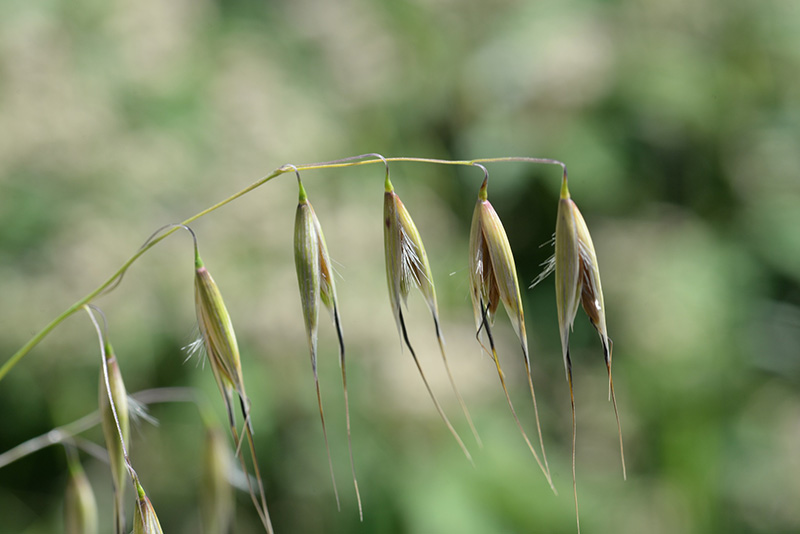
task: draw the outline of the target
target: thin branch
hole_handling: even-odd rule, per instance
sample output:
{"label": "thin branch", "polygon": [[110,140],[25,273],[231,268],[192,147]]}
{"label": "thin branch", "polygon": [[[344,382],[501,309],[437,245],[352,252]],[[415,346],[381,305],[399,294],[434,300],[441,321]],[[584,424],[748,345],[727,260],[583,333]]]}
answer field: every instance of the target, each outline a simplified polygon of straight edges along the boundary
{"label": "thin branch", "polygon": [[[316,170],[351,167],[382,162],[386,167],[388,176],[388,162],[412,162],[448,165],[471,166],[479,163],[521,162],[528,163],[558,165],[563,169],[563,177],[567,175],[566,166],[563,162],[553,159],[518,156],[495,158],[483,158],[471,160],[449,160],[429,158],[401,157],[385,158],[377,154],[366,154],[332,161],[299,165],[285,165],[264,176],[245,188],[223,200],[174,225],[159,236],[149,240],[113,274],[97,288],[73,304],[44,327],[4,363],[0,368],[0,382],[12,368],[53,330],[67,318],[102,294],[116,286],[129,267],[147,251],[181,228],[228,204],[277,177],[292,170]],[[374,159],[362,159],[371,157]]]}

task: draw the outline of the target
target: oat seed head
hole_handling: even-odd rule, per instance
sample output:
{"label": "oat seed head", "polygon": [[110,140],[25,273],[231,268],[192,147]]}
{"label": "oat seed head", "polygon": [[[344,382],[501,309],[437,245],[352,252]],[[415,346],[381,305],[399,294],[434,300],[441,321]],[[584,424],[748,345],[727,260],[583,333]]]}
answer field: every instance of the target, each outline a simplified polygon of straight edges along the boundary
{"label": "oat seed head", "polygon": [[[482,166],[476,165],[484,171],[484,180],[480,189],[473,217],[470,234],[470,291],[476,325],[476,337],[495,363],[500,381],[513,417],[526,443],[551,487],[555,491],[550,473],[543,441],[531,370],[524,316],[514,258],[505,230],[496,212],[488,200],[488,170]],[[509,395],[492,336],[491,329],[496,311],[501,300],[521,345],[529,387],[533,404],[543,463],[529,439],[516,413]],[[488,341],[489,349],[481,339],[482,333]]]}
{"label": "oat seed head", "polygon": [[410,292],[414,287],[419,289],[432,313],[438,314],[434,283],[426,252],[419,233],[407,209],[394,190],[387,176],[384,200],[384,236],[387,278],[390,295],[390,300],[399,331],[400,328],[400,305],[405,303]]}
{"label": "oat seed head", "polygon": [[473,217],[470,238],[470,273],[473,308],[477,327],[480,328],[482,321],[481,301],[490,308],[486,311],[490,324],[493,320],[499,302],[502,302],[522,346],[526,362],[529,363],[529,358],[524,316],[515,263],[509,241],[501,221],[494,208],[488,200],[487,190],[488,176],[482,184]]}
{"label": "oat seed head", "polygon": [[77,453],[74,449],[68,448],[68,459],[69,477],[65,493],[64,508],[64,514],[65,534],[98,534],[98,513],[96,501],[91,485],[80,463]]}
{"label": "oat seed head", "polygon": [[569,344],[569,335],[573,325],[581,295],[580,256],[576,216],[577,208],[570,197],[567,185],[566,177],[563,178],[562,186],[557,215],[554,260],[557,312],[562,348],[562,356],[564,360],[565,372],[568,372]]}
{"label": "oat seed head", "polygon": [[[114,350],[109,342],[105,341],[105,355],[108,373],[109,388],[119,424],[119,429],[109,399],[103,372],[101,371],[99,382],[99,406],[104,437],[109,456],[113,484],[118,513],[117,522],[122,521],[121,515],[122,511],[121,504],[124,499],[124,495],[128,473],[125,457],[125,450],[129,449],[130,435],[130,417],[127,393]],[[120,431],[122,435],[122,442],[120,438]]]}
{"label": "oat seed head", "polygon": [[163,534],[162,528],[151,502],[145,493],[141,485],[136,481],[136,488],[138,497],[134,509],[134,521],[133,534]]}
{"label": "oat seed head", "polygon": [[401,341],[409,349],[423,381],[440,416],[458,443],[467,458],[472,461],[471,456],[463,442],[445,414],[428,383],[416,354],[408,339],[402,306],[406,304],[408,295],[413,288],[419,289],[429,309],[434,321],[436,335],[442,357],[452,386],[477,442],[481,442],[462,397],[458,391],[447,361],[444,345],[444,340],[440,327],[438,308],[432,274],[425,249],[420,235],[408,211],[395,192],[389,177],[387,168],[384,198],[384,242],[385,264],[391,307]]}
{"label": "oat seed head", "polygon": [[323,303],[328,310],[335,327],[339,343],[339,363],[341,368],[345,405],[348,445],[353,483],[357,498],[360,516],[363,520],[362,505],[354,465],[350,427],[349,403],[347,389],[345,359],[345,349],[336,293],[332,264],[320,223],[304,189],[299,173],[295,167],[299,190],[299,196],[295,222],[294,247],[296,269],[317,397],[320,416],[331,478],[338,509],[340,504],[328,439],[317,368],[319,302]]}
{"label": "oat seed head", "polygon": [[[584,219],[569,194],[566,170],[563,176],[556,225],[554,262],[557,310],[564,365],[569,388],[572,419],[572,476],[577,528],[580,533],[576,475],[576,420],[573,388],[572,365],[570,357],[569,339],[579,304],[583,307],[590,321],[600,336],[609,378],[609,399],[612,400],[618,429],[623,478],[626,478],[626,471],[621,427],[611,372],[611,343],[607,333],[604,302],[597,259],[593,243]],[[547,269],[534,283],[536,283],[547,274]]]}
{"label": "oat seed head", "polygon": [[[332,311],[335,294],[330,291],[332,282],[330,278],[329,261],[321,233],[321,227],[309,201],[298,172],[297,176],[299,191],[299,200],[296,213],[294,243],[295,263],[308,342],[322,428],[337,508],[341,508],[333,467],[323,409],[317,366],[318,322],[319,304],[322,299],[322,266],[325,261],[327,276],[327,300]],[[323,249],[325,256],[323,260]]]}
{"label": "oat seed head", "polygon": [[[562,184],[556,228],[555,254],[552,262],[556,275],[556,294],[563,355],[567,366],[569,343],[569,333],[573,326],[579,303],[583,308],[591,323],[599,334],[603,347],[605,360],[610,371],[611,357],[611,342],[608,336],[605,314],[605,308],[598,262],[593,242],[584,218],[569,194],[565,177]],[[534,283],[546,276],[547,268]]]}
{"label": "oat seed head", "polygon": [[234,395],[238,394],[245,418],[250,426],[249,411],[249,403],[245,391],[239,351],[234,329],[228,312],[221,295],[220,290],[195,249],[195,302],[198,325],[212,371],[219,388],[225,400],[231,425],[235,426],[235,421],[233,405]]}
{"label": "oat seed head", "polygon": [[294,243],[295,263],[303,313],[310,351],[312,355],[312,364],[316,367],[318,316],[321,291],[321,268],[319,235],[314,223],[315,215],[311,206],[307,199],[301,184],[301,200],[298,205],[296,214],[295,225]]}
{"label": "oat seed head", "polygon": [[607,331],[604,302],[598,263],[594,246],[585,221],[580,211],[575,206],[574,210],[578,243],[578,248],[580,265],[581,303],[591,322],[600,336],[604,349],[604,356],[609,366],[611,361],[610,344]]}

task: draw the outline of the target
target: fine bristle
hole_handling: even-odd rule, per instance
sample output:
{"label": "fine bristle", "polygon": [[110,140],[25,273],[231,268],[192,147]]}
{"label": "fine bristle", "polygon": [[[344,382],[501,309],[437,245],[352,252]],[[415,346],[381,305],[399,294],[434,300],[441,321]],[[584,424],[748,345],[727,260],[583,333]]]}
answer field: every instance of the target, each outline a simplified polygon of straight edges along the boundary
{"label": "fine bristle", "polygon": [[444,345],[444,340],[440,328],[438,314],[432,310],[435,327],[436,335],[442,358],[450,383],[464,414],[479,448],[483,447],[482,441],[474,424],[472,418],[464,400],[459,391],[447,360]]}
{"label": "fine bristle", "polygon": [[[557,491],[554,486],[549,471],[541,461],[531,442],[523,428],[512,403],[505,381],[503,372],[499,362],[490,325],[486,318],[486,310],[489,308],[481,306],[484,311],[482,327],[476,332],[476,338],[484,351],[491,356],[496,366],[499,379],[509,407],[516,424],[523,438],[542,472],[545,476],[552,491],[557,495]],[[490,347],[488,350],[480,338],[481,329],[486,332]]]}
{"label": "fine bristle", "polygon": [[363,509],[355,468],[351,433],[350,412],[347,385],[345,358],[345,348],[338,309],[338,307],[334,302],[333,311],[333,316],[339,347],[339,359],[342,377],[342,381],[344,398],[348,447],[352,478],[359,511],[359,518],[363,523]]}
{"label": "fine bristle", "polygon": [[571,361],[568,350],[566,355],[567,367],[567,373],[570,396],[572,420],[572,476],[574,500],[576,517],[577,534],[580,534],[580,525],[578,501],[576,478],[576,418],[574,396],[573,391],[572,368]]}
{"label": "fine bristle", "polygon": [[624,480],[627,480],[627,473],[624,452],[622,432],[615,394],[613,385],[613,381],[611,373],[610,363],[607,368],[608,370],[610,392],[618,430],[619,441],[622,471]]}
{"label": "fine bristle", "polygon": [[444,422],[448,429],[456,440],[459,446],[470,463],[474,466],[474,462],[468,450],[457,432],[447,417],[432,390],[426,378],[420,363],[412,346],[409,340],[402,311],[400,309],[399,317],[401,328],[402,337],[406,346],[409,350],[417,367],[424,384],[434,404],[437,411]]}

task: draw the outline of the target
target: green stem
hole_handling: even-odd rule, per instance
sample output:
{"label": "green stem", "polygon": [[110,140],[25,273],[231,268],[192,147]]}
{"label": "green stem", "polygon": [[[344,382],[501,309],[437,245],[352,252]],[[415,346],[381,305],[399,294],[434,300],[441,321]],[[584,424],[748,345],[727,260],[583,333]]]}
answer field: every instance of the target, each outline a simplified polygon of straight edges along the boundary
{"label": "green stem", "polygon": [[[154,246],[179,229],[180,224],[169,229],[159,236],[149,241],[124,263],[120,269],[98,287],[59,315],[32,338],[0,367],[0,382],[9,371],[43,339],[54,329],[66,319],[87,304],[91,302],[124,275],[127,270],[137,259]],[[225,205],[233,201],[286,171],[279,169],[260,179],[243,190],[181,222],[180,225],[187,225]]]}
{"label": "green stem", "polygon": [[559,165],[563,170],[566,177],[566,165],[558,160],[543,158],[517,157],[486,158],[470,160],[449,160],[425,158],[405,157],[383,158],[376,154],[367,154],[333,161],[300,165],[284,165],[231,196],[196,214],[167,230],[161,235],[149,241],[124,263],[120,269],[98,287],[68,308],[43,328],[0,367],[0,382],[12,368],[52,331],[66,319],[119,281],[127,270],[137,259],[154,246],[179,229],[183,225],[187,225],[248,193],[284,173],[305,170],[316,170],[351,167],[377,163],[382,163],[387,166],[388,177],[388,162],[412,162],[450,165],[471,166],[477,163],[518,162]]}
{"label": "green stem", "polygon": [[[92,428],[100,423],[100,411],[95,411],[79,419],[53,429],[41,435],[26,441],[0,454],[0,469],[46,447],[75,439],[77,435]],[[158,388],[145,390],[129,395],[134,399],[147,406],[160,403],[189,402],[197,404],[202,420],[206,423],[210,420],[208,407],[204,397],[198,397],[193,390],[186,388],[172,387],[174,388]]]}

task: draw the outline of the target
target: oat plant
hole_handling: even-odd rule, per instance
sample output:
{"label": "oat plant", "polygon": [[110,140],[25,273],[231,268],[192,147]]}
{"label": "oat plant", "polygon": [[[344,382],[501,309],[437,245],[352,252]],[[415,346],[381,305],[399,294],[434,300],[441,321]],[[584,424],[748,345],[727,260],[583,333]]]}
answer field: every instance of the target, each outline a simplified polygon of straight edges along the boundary
{"label": "oat plant", "polygon": [[434,322],[435,332],[443,361],[451,384],[474,435],[480,445],[480,439],[465,403],[458,390],[447,360],[444,345],[444,341],[440,326],[438,307],[432,273],[420,235],[408,211],[396,193],[390,180],[387,163],[386,168],[384,203],[384,244],[387,282],[389,287],[390,303],[397,328],[403,342],[411,354],[426,388],[440,416],[468,459],[472,463],[472,457],[455,429],[448,419],[429,384],[415,351],[409,340],[403,309],[410,291],[415,287],[420,290],[428,306]]}
{"label": "oat plant", "polygon": [[[551,487],[555,491],[546,457],[533,382],[524,315],[515,264],[509,241],[499,217],[488,199],[488,172],[485,167],[478,165],[484,172],[484,178],[473,215],[470,237],[470,277],[471,295],[477,331],[476,337],[486,352],[490,354],[495,364],[504,394],[514,419],[526,443]],[[517,415],[511,400],[497,354],[491,328],[500,302],[502,302],[520,342],[528,382],[533,403],[537,430],[544,464],[531,443]],[[489,343],[488,349],[480,339],[483,331]]]}
{"label": "oat plant", "polygon": [[[563,176],[554,243],[556,252],[534,285],[555,270],[558,323],[572,411],[572,475],[577,527],[580,531],[575,470],[576,427],[569,336],[580,303],[600,336],[620,439],[623,473],[626,477],[621,429],[611,373],[612,344],[608,335],[596,253],[584,219],[569,196],[565,164],[551,159],[520,157],[450,160],[405,157],[385,158],[374,153],[333,161],[300,165],[284,165],[240,191],[181,222],[160,228],[110,277],[47,324],[0,367],[0,381],[53,330],[78,311],[86,310],[97,332],[101,356],[101,380],[97,411],[0,454],[0,468],[55,443],[66,443],[69,449],[70,480],[64,519],[67,532],[94,532],[90,491],[72,446],[109,462],[114,491],[114,533],[129,532],[124,515],[125,490],[129,480],[136,492],[132,520],[134,534],[161,533],[162,527],[129,456],[130,438],[129,420],[137,405],[127,395],[118,358],[96,316],[95,301],[117,287],[132,263],[179,229],[186,229],[193,235],[195,306],[200,337],[191,347],[204,351],[225,407],[232,448],[227,446],[208,408],[200,409],[207,434],[203,474],[204,523],[206,532],[223,533],[232,531],[234,506],[230,481],[234,458],[238,458],[254,507],[266,532],[274,532],[254,444],[251,405],[245,389],[245,373],[232,321],[219,288],[199,254],[197,235],[187,226],[283,174],[296,173],[299,191],[294,234],[294,258],[320,418],[336,504],[340,508],[317,370],[320,303],[328,310],[336,333],[343,386],[350,467],[361,520],[364,514],[356,473],[350,423],[343,326],[334,278],[334,272],[321,226],[300,178],[300,172],[338,169],[379,163],[385,166],[383,216],[384,253],[390,306],[403,347],[408,349],[437,412],[467,458],[472,462],[471,454],[446,415],[424,373],[408,335],[406,299],[415,288],[419,290],[431,314],[438,346],[452,388],[479,447],[480,437],[451,371],[447,356],[431,266],[419,231],[389,178],[389,163],[407,162],[480,168],[485,173],[473,214],[469,244],[469,290],[475,318],[475,337],[494,364],[507,402],[515,422],[550,487],[555,490],[546,455],[534,386],[532,363],[517,272],[508,236],[488,196],[488,172],[485,163],[519,162],[562,166]],[[525,374],[532,400],[540,454],[531,442],[515,409],[498,356],[492,326],[501,301],[519,341]],[[97,424],[103,424],[105,448],[82,438],[79,434]],[[246,441],[253,475],[249,475],[243,451]]]}
{"label": "oat plant", "polygon": [[344,396],[348,445],[352,477],[359,510],[359,516],[363,521],[363,512],[353,456],[345,359],[345,348],[335,286],[334,271],[320,223],[308,198],[300,178],[299,171],[296,171],[299,193],[295,224],[294,244],[295,262],[302,307],[308,342],[322,428],[337,508],[341,509],[328,440],[317,368],[319,302],[322,302],[330,313],[338,339],[339,358]]}
{"label": "oat plant", "polygon": [[[257,490],[253,488],[250,478],[246,477],[250,495],[259,517],[267,532],[272,534],[273,529],[267,505],[264,487],[255,450],[249,400],[246,394],[238,344],[230,317],[218,287],[199,255],[196,235],[186,226],[194,240],[195,285],[195,303],[198,325],[202,342],[215,379],[223,397],[227,412],[231,431],[236,447],[236,455],[240,461],[243,471],[247,473],[247,468],[241,452],[242,441],[246,438],[248,445],[257,486]],[[241,408],[243,419],[243,428],[238,432],[234,409],[236,400]]]}
{"label": "oat plant", "polygon": [[530,286],[534,286],[555,271],[556,300],[563,359],[569,388],[572,419],[572,476],[577,528],[580,533],[576,475],[576,421],[573,388],[572,363],[569,347],[569,338],[580,303],[600,337],[609,380],[609,398],[612,402],[618,428],[621,462],[623,478],[627,479],[621,427],[611,373],[612,343],[607,332],[604,303],[598,263],[593,243],[583,216],[570,196],[565,167],[562,180],[554,241],[555,251],[553,256],[545,262],[545,269]]}

